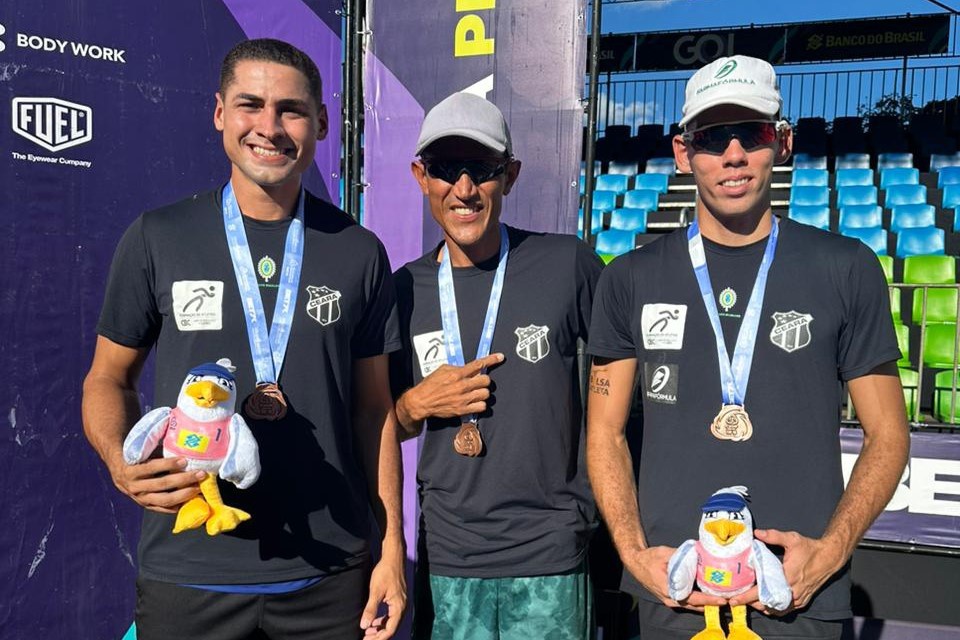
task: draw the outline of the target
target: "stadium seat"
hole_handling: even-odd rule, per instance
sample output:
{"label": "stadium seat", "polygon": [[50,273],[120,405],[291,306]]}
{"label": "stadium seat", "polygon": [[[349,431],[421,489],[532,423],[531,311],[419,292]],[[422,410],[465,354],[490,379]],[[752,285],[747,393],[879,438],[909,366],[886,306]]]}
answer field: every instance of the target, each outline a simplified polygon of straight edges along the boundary
{"label": "stadium seat", "polygon": [[896,257],[904,258],[915,255],[941,255],[945,253],[945,235],[943,230],[935,227],[925,227],[921,228],[908,228],[897,234]]}
{"label": "stadium seat", "polygon": [[[905,257],[903,281],[908,284],[956,284],[956,260],[953,256],[939,255]],[[932,323],[947,322],[957,322],[957,289],[927,289],[927,321]],[[912,319],[915,324],[920,324],[923,307],[923,289],[916,289],[913,294]]]}
{"label": "stadium seat", "polygon": [[953,212],[953,220],[952,231],[955,233],[960,233],[960,208],[955,208]]}
{"label": "stadium seat", "polygon": [[893,282],[894,266],[894,261],[892,257],[893,256],[881,255],[877,256],[883,270],[887,283]]}
{"label": "stadium seat", "polygon": [[644,173],[636,175],[634,182],[634,189],[640,190],[643,189],[656,191],[661,194],[666,194],[668,190],[669,179],[669,175],[661,173]]}
{"label": "stadium seat", "polygon": [[669,175],[673,175],[676,171],[676,166],[674,158],[670,157],[659,157],[647,159],[645,171],[647,173],[663,173]]}
{"label": "stadium seat", "polygon": [[611,211],[616,208],[617,193],[610,191],[595,190],[593,194],[592,210]]}
{"label": "stadium seat", "polygon": [[868,168],[849,168],[847,169],[837,169],[836,174],[835,185],[837,188],[849,186],[874,186],[874,175],[872,170]]}
{"label": "stadium seat", "polygon": [[925,334],[922,358],[925,366],[941,369],[952,369],[955,365],[955,355],[956,324],[950,323],[948,324],[935,324],[928,326]]}
{"label": "stadium seat", "polygon": [[[602,230],[604,211],[595,209],[592,211],[591,222],[592,235],[595,234]],[[578,237],[583,237],[584,221],[583,209],[578,210]]]}
{"label": "stadium seat", "polygon": [[878,201],[877,196],[877,188],[873,186],[866,186],[856,185],[839,187],[837,191],[837,206],[842,207],[852,205],[876,205]]}
{"label": "stadium seat", "polygon": [[648,189],[636,189],[627,192],[624,196],[624,207],[629,208],[644,209],[650,211],[654,211],[658,208],[659,192]]}
{"label": "stadium seat", "polygon": [[603,257],[613,257],[623,254],[635,248],[635,232],[617,229],[610,229],[599,232],[596,237],[595,251]]}
{"label": "stadium seat", "polygon": [[894,326],[896,334],[898,346],[901,352],[901,356],[897,363],[900,367],[910,367],[909,331],[909,327],[895,322]]}
{"label": "stadium seat", "polygon": [[798,153],[794,155],[793,164],[794,170],[801,169],[816,169],[827,170],[827,158],[824,156],[818,156],[801,153]]}
{"label": "stadium seat", "polygon": [[903,321],[901,309],[901,297],[902,293],[900,288],[896,287],[889,287],[889,296],[891,315],[894,322],[895,326],[899,326],[903,324]]}
{"label": "stadium seat", "polygon": [[825,205],[791,205],[789,209],[789,218],[797,222],[829,231],[830,229],[830,208]]}
{"label": "stadium seat", "polygon": [[610,161],[607,174],[633,176],[639,171],[637,162]]}
{"label": "stadium seat", "polygon": [[944,208],[955,208],[960,207],[960,184],[952,184],[950,185],[945,185],[943,188],[942,200],[941,205]]}
{"label": "stadium seat", "polygon": [[821,169],[795,169],[792,173],[792,186],[804,186],[829,187],[829,175],[828,171]]}
{"label": "stadium seat", "polygon": [[878,205],[875,204],[871,205],[848,205],[840,208],[839,219],[839,226],[849,228],[878,227],[882,227],[882,208]]}
{"label": "stadium seat", "polygon": [[885,190],[892,185],[907,184],[915,185],[919,183],[919,170],[915,168],[897,167],[885,169],[881,171],[880,188]]}
{"label": "stadium seat", "polygon": [[867,153],[845,153],[837,156],[836,161],[836,170],[853,168],[870,169],[870,155]]}
{"label": "stadium seat", "polygon": [[937,373],[934,379],[934,403],[933,412],[936,419],[944,423],[955,424],[960,423],[960,393],[958,389],[960,385],[960,374],[955,381],[953,369]]}
{"label": "stadium seat", "polygon": [[926,186],[918,184],[906,185],[908,184],[894,185],[887,189],[884,204],[885,208],[891,208],[898,205],[905,204],[925,204],[927,201],[927,191]]}
{"label": "stadium seat", "polygon": [[890,168],[902,167],[907,168],[914,168],[914,163],[913,154],[908,152],[900,153],[882,153],[878,154],[877,166],[878,170],[882,170]]}
{"label": "stadium seat", "polygon": [[930,172],[939,172],[944,168],[950,166],[960,166],[960,153],[955,153],[953,154],[932,154],[930,160]]}
{"label": "stadium seat", "polygon": [[899,233],[902,229],[922,227],[935,226],[936,220],[936,210],[933,205],[925,204],[905,204],[892,207],[891,220],[889,230],[895,233]]}
{"label": "stadium seat", "polygon": [[938,173],[938,183],[937,181],[938,188],[943,188],[947,185],[953,185],[960,184],[960,166],[949,166],[947,167],[943,167]]}
{"label": "stadium seat", "polygon": [[829,205],[829,188],[825,187],[815,187],[811,186],[807,187],[801,186],[791,188],[790,195],[790,204],[809,205]]}
{"label": "stadium seat", "polygon": [[918,372],[910,369],[900,368],[899,373],[902,388],[903,388],[904,397],[908,418],[913,418],[916,408],[916,402],[919,383],[919,379]]}
{"label": "stadium seat", "polygon": [[610,191],[619,195],[625,193],[628,189],[631,176],[627,175],[613,174],[602,174],[597,176],[596,185],[596,190],[601,191]]}
{"label": "stadium seat", "polygon": [[632,231],[635,233],[645,233],[646,229],[648,209],[639,208],[617,208],[611,213],[610,222],[610,229]]}
{"label": "stadium seat", "polygon": [[881,227],[868,227],[866,228],[840,228],[841,235],[861,240],[865,244],[879,256],[887,255],[887,243],[888,245],[887,231]]}

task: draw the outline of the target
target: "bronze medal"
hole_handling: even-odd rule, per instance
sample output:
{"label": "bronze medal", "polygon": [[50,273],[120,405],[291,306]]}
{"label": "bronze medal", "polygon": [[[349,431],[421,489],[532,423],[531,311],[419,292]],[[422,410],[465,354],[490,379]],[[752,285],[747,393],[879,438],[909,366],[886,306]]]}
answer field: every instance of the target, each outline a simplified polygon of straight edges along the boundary
{"label": "bronze medal", "polygon": [[743,406],[729,404],[722,406],[720,411],[711,424],[711,432],[717,439],[739,442],[747,440],[752,436],[753,430],[752,424]]}
{"label": "bronze medal", "polygon": [[255,390],[248,396],[244,404],[244,413],[249,419],[274,421],[282,419],[286,415],[287,405],[282,392],[276,383],[258,383]]}
{"label": "bronze medal", "polygon": [[483,443],[480,432],[475,422],[463,422],[454,440],[454,448],[457,453],[469,457],[476,457],[480,455],[483,449]]}

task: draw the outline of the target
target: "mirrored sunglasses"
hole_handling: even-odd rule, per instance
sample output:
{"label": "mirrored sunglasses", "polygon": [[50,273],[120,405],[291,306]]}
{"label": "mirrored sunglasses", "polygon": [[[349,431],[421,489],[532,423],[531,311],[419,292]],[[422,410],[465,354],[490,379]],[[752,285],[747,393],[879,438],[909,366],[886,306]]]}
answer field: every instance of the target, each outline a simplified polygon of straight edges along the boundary
{"label": "mirrored sunglasses", "polygon": [[723,154],[732,139],[737,138],[744,150],[749,151],[774,143],[777,139],[779,127],[777,123],[769,121],[748,121],[713,125],[687,132],[682,135],[684,141],[692,146],[695,151],[716,154]]}
{"label": "mirrored sunglasses", "polygon": [[478,185],[491,180],[504,173],[508,162],[499,163],[481,160],[462,160],[428,159],[424,158],[422,162],[429,176],[454,185],[463,173],[467,174],[474,183]]}

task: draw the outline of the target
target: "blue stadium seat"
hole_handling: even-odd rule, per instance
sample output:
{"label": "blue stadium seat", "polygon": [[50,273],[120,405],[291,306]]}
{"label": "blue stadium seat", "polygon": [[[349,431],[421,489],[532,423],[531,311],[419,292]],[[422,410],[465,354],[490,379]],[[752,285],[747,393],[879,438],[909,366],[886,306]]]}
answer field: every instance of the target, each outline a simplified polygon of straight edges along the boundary
{"label": "blue stadium seat", "polygon": [[794,170],[801,169],[816,169],[827,170],[827,158],[824,156],[814,156],[802,153],[794,154],[793,164]]}
{"label": "blue stadium seat", "polygon": [[610,191],[619,194],[625,193],[628,189],[631,176],[627,175],[613,174],[602,174],[597,176],[596,185],[596,189],[600,191]]}
{"label": "blue stadium seat", "polygon": [[792,186],[808,186],[825,187],[829,186],[829,174],[827,170],[821,169],[795,169],[792,173]]}
{"label": "blue stadium seat", "polygon": [[592,210],[611,211],[617,207],[617,192],[597,190],[593,194]]}
{"label": "blue stadium seat", "polygon": [[865,244],[878,255],[887,255],[887,231],[881,227],[869,227],[867,228],[840,228],[840,233],[845,236],[861,240]]}
{"label": "blue stadium seat", "polygon": [[882,171],[884,169],[898,167],[912,168],[914,165],[913,154],[908,152],[897,152],[895,153],[882,153],[878,154],[877,168]]}
{"label": "blue stadium seat", "polygon": [[609,229],[598,233],[596,237],[595,249],[597,253],[608,255],[620,255],[629,251],[635,248],[635,232],[617,229]]}
{"label": "blue stadium seat", "polygon": [[942,188],[948,185],[960,184],[960,166],[948,166],[941,169],[938,174],[938,182],[937,184],[938,188]]}
{"label": "blue stadium seat", "polygon": [[960,209],[955,208],[953,215],[953,224],[952,229],[954,233],[960,233]]}
{"label": "blue stadium seat", "polygon": [[837,170],[855,168],[862,168],[866,169],[870,168],[870,156],[866,153],[847,153],[837,156],[835,165]]}
{"label": "blue stadium seat", "polygon": [[914,255],[940,255],[945,253],[945,235],[943,230],[935,227],[924,227],[920,228],[908,228],[901,231],[897,236],[896,256],[902,258]]}
{"label": "blue stadium seat", "polygon": [[897,205],[892,208],[890,231],[898,234],[902,229],[935,226],[936,220],[936,211],[934,205],[924,204],[908,204],[904,205]]}
{"label": "blue stadium seat", "polygon": [[797,222],[829,231],[830,229],[830,208],[825,205],[791,205],[789,209],[789,218]]}
{"label": "blue stadium seat", "polygon": [[640,190],[643,189],[656,191],[659,193],[664,194],[668,192],[669,175],[661,173],[643,173],[636,175],[634,182],[634,189]]}
{"label": "blue stadium seat", "polygon": [[846,186],[838,188],[837,203],[838,208],[851,205],[876,205],[878,201],[877,198],[877,188],[873,186],[858,186]]}
{"label": "blue stadium seat", "polygon": [[638,173],[638,162],[627,162],[611,161],[609,164],[607,174],[633,176]]}
{"label": "blue stadium seat", "polygon": [[939,172],[944,168],[950,166],[960,166],[960,152],[952,154],[931,154],[930,161],[930,172]]}
{"label": "blue stadium seat", "polygon": [[825,187],[802,186],[792,187],[790,193],[790,204],[809,205],[829,205],[829,188]]}
{"label": "blue stadium seat", "polygon": [[658,208],[659,194],[657,191],[646,189],[636,189],[627,192],[624,196],[624,207],[628,208],[645,209],[652,212]]}
{"label": "blue stadium seat", "polygon": [[872,170],[868,168],[849,168],[847,169],[837,169],[835,184],[837,188],[849,186],[874,186],[874,175]]}
{"label": "blue stadium seat", "polygon": [[955,208],[960,207],[960,184],[954,185],[952,184],[943,186],[942,200],[941,204],[943,208]]}
{"label": "blue stadium seat", "polygon": [[636,233],[644,233],[646,229],[648,209],[638,208],[617,208],[611,213],[610,224],[610,229],[627,230]]}
{"label": "blue stadium seat", "polygon": [[885,169],[881,171],[880,188],[885,190],[892,185],[907,184],[915,185],[919,183],[919,170],[915,168],[895,167]]}
{"label": "blue stadium seat", "polygon": [[848,205],[840,208],[839,221],[839,227],[850,228],[882,227],[882,208],[877,205]]}
{"label": "blue stadium seat", "polygon": [[904,204],[925,204],[927,201],[927,191],[926,186],[918,184],[908,185],[904,184],[894,185],[886,189],[886,194],[884,206],[888,208]]}
{"label": "blue stadium seat", "polygon": [[645,171],[647,173],[661,173],[669,175],[673,175],[676,171],[676,165],[673,157],[659,157],[647,159]]}
{"label": "blue stadium seat", "polygon": [[[604,211],[595,209],[592,211],[591,222],[591,233],[595,235],[597,233],[602,230]],[[584,219],[583,209],[579,209],[578,214],[578,237],[583,237]]]}

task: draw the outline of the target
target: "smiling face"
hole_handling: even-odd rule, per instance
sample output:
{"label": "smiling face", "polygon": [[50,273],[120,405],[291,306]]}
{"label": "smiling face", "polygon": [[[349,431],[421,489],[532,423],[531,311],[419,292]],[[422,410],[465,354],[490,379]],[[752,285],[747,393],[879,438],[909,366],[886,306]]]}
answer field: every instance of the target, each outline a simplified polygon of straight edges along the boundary
{"label": "smiling face", "polygon": [[226,87],[224,94],[217,93],[214,120],[216,129],[222,133],[225,152],[232,164],[231,180],[236,190],[261,189],[269,193],[290,191],[299,193],[300,177],[312,164],[317,140],[325,138],[327,130],[327,117],[325,107],[318,104],[311,94],[307,78],[294,67],[260,60],[242,60],[236,64],[233,81]]}
{"label": "smiling face", "polygon": [[[412,162],[411,169],[423,193],[428,199],[433,218],[442,229],[454,266],[465,266],[479,262],[495,255],[499,249],[499,221],[503,197],[509,193],[519,173],[520,161],[510,160],[477,142],[462,137],[449,137],[438,140],[425,149],[421,161]],[[465,171],[455,178],[453,183],[431,175],[428,170],[431,161],[470,161],[493,167],[505,163],[504,172],[478,184]]]}

